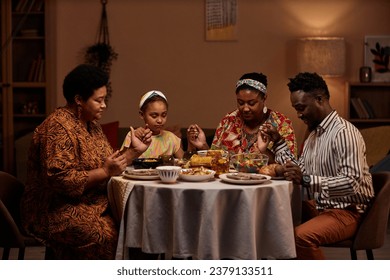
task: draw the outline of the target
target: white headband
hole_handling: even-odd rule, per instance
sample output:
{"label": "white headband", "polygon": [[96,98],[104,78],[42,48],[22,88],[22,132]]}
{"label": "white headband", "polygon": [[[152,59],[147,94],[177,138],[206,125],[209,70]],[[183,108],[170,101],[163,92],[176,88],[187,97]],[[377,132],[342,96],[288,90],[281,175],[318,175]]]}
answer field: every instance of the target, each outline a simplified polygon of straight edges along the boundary
{"label": "white headband", "polygon": [[150,98],[154,96],[159,96],[166,100],[167,102],[167,99],[163,93],[159,91],[155,90],[151,90],[153,91],[150,91],[146,93],[142,96],[139,104],[139,108],[141,108],[146,101]]}
{"label": "white headband", "polygon": [[265,94],[267,93],[267,89],[265,85],[262,83],[258,81],[251,79],[241,79],[243,80],[239,80],[236,84],[236,88],[244,84],[246,84],[264,93]]}

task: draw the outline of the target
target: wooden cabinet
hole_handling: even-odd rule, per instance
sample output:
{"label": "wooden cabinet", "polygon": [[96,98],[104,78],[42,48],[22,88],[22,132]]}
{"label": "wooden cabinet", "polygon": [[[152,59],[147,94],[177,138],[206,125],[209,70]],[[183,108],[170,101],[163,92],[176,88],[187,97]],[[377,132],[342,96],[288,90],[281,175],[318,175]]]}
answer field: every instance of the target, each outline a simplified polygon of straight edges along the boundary
{"label": "wooden cabinet", "polygon": [[353,124],[359,128],[364,128],[385,125],[390,125],[390,83],[347,83],[346,106],[347,104],[347,117]]}
{"label": "wooden cabinet", "polygon": [[15,141],[19,138],[32,131],[37,125],[41,123],[48,113],[49,98],[47,91],[46,67],[47,63],[47,46],[45,4],[45,0],[2,0],[0,13],[1,31],[1,50],[0,97],[1,108],[0,115],[1,128],[0,137],[0,152],[1,156],[0,169],[15,174]]}

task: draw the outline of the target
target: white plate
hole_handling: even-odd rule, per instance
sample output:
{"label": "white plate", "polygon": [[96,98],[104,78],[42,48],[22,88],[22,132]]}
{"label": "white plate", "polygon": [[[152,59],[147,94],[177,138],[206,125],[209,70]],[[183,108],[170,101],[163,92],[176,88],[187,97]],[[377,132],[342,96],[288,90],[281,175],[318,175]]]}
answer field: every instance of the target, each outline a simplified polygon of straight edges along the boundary
{"label": "white plate", "polygon": [[198,182],[203,181],[209,180],[212,178],[214,178],[215,172],[216,171],[211,170],[207,171],[209,172],[209,174],[201,175],[196,175],[184,174],[181,172],[186,172],[187,169],[182,169],[179,175],[179,178],[186,181]]}
{"label": "white plate", "polygon": [[232,173],[230,174],[223,174],[219,175],[219,177],[222,181],[234,184],[246,185],[251,184],[262,184],[268,181],[272,178],[268,175],[256,174],[257,175],[265,178],[257,179],[251,179],[247,180],[237,179],[233,179],[226,177],[229,175],[233,175],[236,173]]}
{"label": "white plate", "polygon": [[143,180],[156,180],[160,179],[160,178],[156,170],[154,169],[133,169],[127,168],[123,173],[123,177],[130,179]]}

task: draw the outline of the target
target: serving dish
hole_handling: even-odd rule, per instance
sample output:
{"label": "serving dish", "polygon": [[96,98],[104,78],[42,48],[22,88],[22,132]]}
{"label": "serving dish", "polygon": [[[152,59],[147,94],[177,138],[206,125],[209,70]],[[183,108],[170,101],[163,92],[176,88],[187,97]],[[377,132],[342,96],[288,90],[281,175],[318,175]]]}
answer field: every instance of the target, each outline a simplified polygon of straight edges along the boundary
{"label": "serving dish", "polygon": [[230,162],[231,164],[237,172],[250,173],[258,173],[259,169],[268,164],[268,156],[260,153],[239,153],[241,154],[232,155],[230,158]]}
{"label": "serving dish", "polygon": [[153,169],[138,169],[128,168],[123,172],[122,176],[129,179],[140,180],[156,180],[160,179],[157,170]]}
{"label": "serving dish", "polygon": [[134,169],[153,169],[162,164],[162,159],[160,158],[136,158],[138,159],[134,159],[132,163],[134,167]]}
{"label": "serving dish", "polygon": [[202,167],[200,168],[196,168],[182,169],[179,174],[179,178],[182,180],[186,181],[197,182],[205,181],[209,180],[213,178],[216,172],[213,170],[207,169]]}
{"label": "serving dish", "polygon": [[[267,175],[257,174],[252,174],[252,175],[248,177],[240,176],[240,173],[230,173],[228,174],[222,174],[218,176],[221,180],[221,181],[233,184],[243,185],[262,184],[271,180],[271,177]],[[236,178],[234,177],[237,176]]]}

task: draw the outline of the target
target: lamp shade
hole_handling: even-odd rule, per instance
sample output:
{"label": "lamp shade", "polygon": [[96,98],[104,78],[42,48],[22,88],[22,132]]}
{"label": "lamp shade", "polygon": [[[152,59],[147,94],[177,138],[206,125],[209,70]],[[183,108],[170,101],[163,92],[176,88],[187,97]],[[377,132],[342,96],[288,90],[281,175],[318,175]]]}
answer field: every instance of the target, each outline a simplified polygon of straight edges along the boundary
{"label": "lamp shade", "polygon": [[315,72],[321,75],[332,77],[344,75],[346,67],[346,54],[344,38],[336,37],[309,37],[305,38],[298,39],[297,52],[298,72]]}

